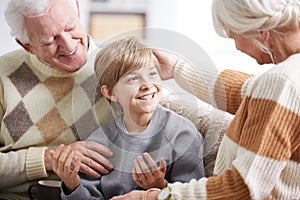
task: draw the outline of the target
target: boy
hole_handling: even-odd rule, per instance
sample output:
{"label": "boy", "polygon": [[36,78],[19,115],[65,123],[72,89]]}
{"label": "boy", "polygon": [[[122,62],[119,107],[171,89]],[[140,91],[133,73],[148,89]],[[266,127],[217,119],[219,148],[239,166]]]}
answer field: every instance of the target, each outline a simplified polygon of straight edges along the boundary
{"label": "boy", "polygon": [[204,176],[202,137],[192,122],[159,105],[162,89],[161,79],[158,72],[159,65],[151,50],[142,44],[135,38],[129,37],[111,43],[98,53],[95,63],[95,71],[100,83],[102,93],[111,103],[114,119],[104,125],[92,134],[87,140],[95,141],[108,146],[115,153],[111,161],[114,165],[114,170],[107,175],[103,175],[100,179],[95,179],[83,174],[78,175],[80,161],[77,157],[75,152],[61,145],[55,154],[53,164],[54,171],[59,175],[63,182],[62,189],[62,199],[108,199],[114,196],[126,193],[135,189],[164,188],[168,183],[177,181],[186,182],[194,178],[198,179]]}

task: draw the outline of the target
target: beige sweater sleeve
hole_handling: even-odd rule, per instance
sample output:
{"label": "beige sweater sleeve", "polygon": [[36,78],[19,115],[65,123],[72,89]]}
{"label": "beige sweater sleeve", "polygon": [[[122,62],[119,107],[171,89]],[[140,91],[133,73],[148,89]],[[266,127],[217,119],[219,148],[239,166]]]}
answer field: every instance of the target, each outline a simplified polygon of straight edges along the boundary
{"label": "beige sweater sleeve", "polygon": [[243,97],[243,91],[247,90],[246,86],[249,81],[253,75],[247,74],[242,72],[231,70],[225,70],[220,72],[213,66],[210,68],[206,66],[196,66],[190,63],[183,60],[179,60],[175,66],[174,75],[176,82],[184,89],[193,95],[197,97],[203,101],[217,108],[230,113],[234,115],[240,105]]}
{"label": "beige sweater sleeve", "polygon": [[21,150],[6,152],[7,153],[0,152],[0,158],[1,162],[0,163],[0,178],[5,181],[0,181],[0,189],[4,189],[13,186],[26,182],[29,180],[33,180],[39,178],[47,177],[48,176],[44,166],[44,156],[45,147],[32,147],[27,150]]}

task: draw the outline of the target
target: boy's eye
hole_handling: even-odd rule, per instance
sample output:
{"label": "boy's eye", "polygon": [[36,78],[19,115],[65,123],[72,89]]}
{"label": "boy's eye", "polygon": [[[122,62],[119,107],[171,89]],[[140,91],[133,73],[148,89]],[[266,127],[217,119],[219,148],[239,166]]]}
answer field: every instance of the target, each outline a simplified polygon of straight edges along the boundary
{"label": "boy's eye", "polygon": [[130,76],[129,81],[134,81],[138,79],[138,77],[136,76],[132,76],[134,77],[131,77]]}

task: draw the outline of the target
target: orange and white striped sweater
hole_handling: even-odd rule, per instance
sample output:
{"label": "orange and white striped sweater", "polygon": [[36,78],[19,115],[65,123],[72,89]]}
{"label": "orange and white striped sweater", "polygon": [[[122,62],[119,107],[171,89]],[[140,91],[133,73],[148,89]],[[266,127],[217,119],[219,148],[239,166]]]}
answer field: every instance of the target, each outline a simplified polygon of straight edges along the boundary
{"label": "orange and white striped sweater", "polygon": [[179,85],[201,99],[235,115],[223,139],[219,149],[214,172],[215,176],[192,181],[184,184],[179,183],[171,184],[172,192],[172,199],[289,199],[300,199],[300,74],[300,54],[296,54],[263,74],[255,76],[230,70],[226,70],[218,74],[213,73],[209,70],[204,70],[180,61],[175,68],[175,79]]}

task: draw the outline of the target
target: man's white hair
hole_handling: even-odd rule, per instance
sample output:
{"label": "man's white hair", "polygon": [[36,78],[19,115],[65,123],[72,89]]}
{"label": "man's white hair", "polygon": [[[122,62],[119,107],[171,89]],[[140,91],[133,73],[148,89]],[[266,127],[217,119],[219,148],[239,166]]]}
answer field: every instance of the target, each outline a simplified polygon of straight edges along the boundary
{"label": "man's white hair", "polygon": [[[24,21],[24,17],[31,17],[42,16],[47,13],[47,12],[49,8],[49,0],[10,0],[5,11],[5,16],[7,24],[10,26],[11,31],[11,35],[12,37],[16,37],[18,39],[23,43],[29,43],[29,39],[26,26],[25,25]],[[77,7],[76,0],[68,0],[71,4],[73,8],[77,11]]]}

